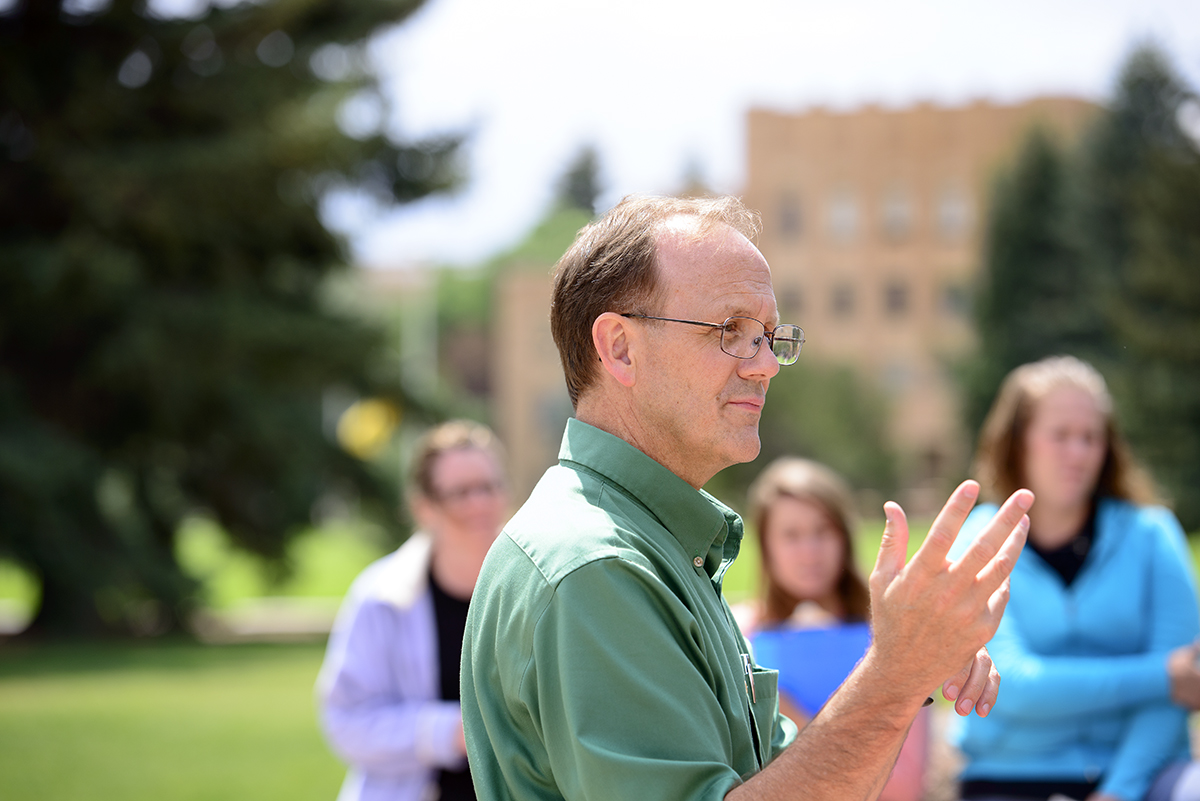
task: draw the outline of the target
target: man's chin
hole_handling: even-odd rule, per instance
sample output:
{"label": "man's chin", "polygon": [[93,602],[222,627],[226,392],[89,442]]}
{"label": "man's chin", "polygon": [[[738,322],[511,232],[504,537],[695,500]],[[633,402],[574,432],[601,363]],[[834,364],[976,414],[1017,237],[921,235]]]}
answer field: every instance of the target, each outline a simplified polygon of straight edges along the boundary
{"label": "man's chin", "polygon": [[732,464],[748,463],[754,461],[759,455],[761,451],[761,442],[756,427],[752,438],[744,443],[733,456],[734,460]]}

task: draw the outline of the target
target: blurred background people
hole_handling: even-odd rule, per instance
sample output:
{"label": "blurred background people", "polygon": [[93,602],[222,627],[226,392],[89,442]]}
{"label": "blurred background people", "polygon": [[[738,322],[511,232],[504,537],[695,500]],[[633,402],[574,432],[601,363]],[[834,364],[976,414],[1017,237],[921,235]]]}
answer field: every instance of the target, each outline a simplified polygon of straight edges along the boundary
{"label": "blurred background people", "polygon": [[410,502],[419,529],[396,551],[367,567],[350,588],[332,632],[318,684],[321,723],[330,746],[350,767],[338,801],[457,801],[475,798],[466,760],[459,700],[461,648],[468,604],[485,554],[506,518],[508,498],[499,442],[488,428],[469,421],[453,421],[434,428],[418,442],[411,465]]}
{"label": "blurred background people", "polygon": [[[854,536],[857,520],[850,490],[842,478],[823,464],[785,456],[772,462],[749,487],[749,518],[754,524],[761,552],[761,599],[735,608],[735,613],[761,664],[779,670],[779,701],[781,711],[802,727],[819,709],[861,658],[870,642],[869,589],[855,562]],[[928,744],[929,714],[925,709],[918,716],[881,798],[885,801],[916,801],[922,797]]]}
{"label": "blurred background people", "polygon": [[[1198,764],[1190,761],[1186,709],[1200,706],[1200,674],[1193,663],[1199,630],[1196,583],[1182,530],[1172,512],[1154,504],[1150,479],[1135,465],[1117,426],[1105,381],[1093,367],[1073,357],[1053,357],[1017,368],[1007,376],[981,431],[974,467],[985,500],[995,501],[1020,486],[1035,492],[1028,542],[1011,577],[1011,599],[989,650],[1003,678],[1001,701],[988,717],[959,721],[955,738],[966,759],[962,790],[964,799],[1048,798],[1057,794],[1090,801],[1180,801],[1200,799]],[[975,509],[963,528],[955,549],[963,551],[996,507],[986,504]]]}

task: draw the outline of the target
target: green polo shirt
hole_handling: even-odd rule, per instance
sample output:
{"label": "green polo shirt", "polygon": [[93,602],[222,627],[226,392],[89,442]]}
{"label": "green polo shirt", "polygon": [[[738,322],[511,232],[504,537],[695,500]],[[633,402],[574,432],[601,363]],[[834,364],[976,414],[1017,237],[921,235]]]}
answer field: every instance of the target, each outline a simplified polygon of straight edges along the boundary
{"label": "green polo shirt", "polygon": [[472,775],[480,800],[601,799],[719,799],[777,754],[795,735],[795,726],[778,714],[775,672],[752,667],[754,700],[750,698],[743,655],[749,650],[721,594],[721,580],[738,552],[742,534],[741,518],[710,495],[697,490],[624,441],[571,418],[562,443],[558,465],[549,469],[487,555],[470,607],[462,668],[462,711]]}

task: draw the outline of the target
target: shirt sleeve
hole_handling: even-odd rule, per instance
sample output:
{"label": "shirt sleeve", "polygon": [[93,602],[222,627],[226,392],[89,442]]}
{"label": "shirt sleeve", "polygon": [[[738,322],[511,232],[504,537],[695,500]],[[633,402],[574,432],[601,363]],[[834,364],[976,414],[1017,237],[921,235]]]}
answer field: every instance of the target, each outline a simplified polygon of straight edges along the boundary
{"label": "shirt sleeve", "polygon": [[719,800],[742,779],[729,765],[736,764],[734,725],[749,726],[748,718],[730,721],[721,698],[739,698],[744,688],[729,688],[725,672],[715,665],[713,647],[696,617],[649,569],[618,557],[590,562],[564,578],[536,627],[531,665],[522,683],[522,695],[541,731],[556,784],[565,799],[596,801],[638,799]]}
{"label": "shirt sleeve", "polygon": [[[1138,534],[1152,539],[1154,546],[1151,564],[1153,576],[1149,584],[1151,594],[1147,610],[1151,623],[1149,648],[1158,653],[1184,645],[1200,634],[1200,607],[1197,602],[1196,583],[1182,530],[1174,516],[1163,508],[1142,510],[1143,520],[1147,523]],[[1181,708],[1166,702],[1142,707],[1131,716],[1114,760],[1110,765],[1100,789],[1127,801],[1137,801],[1143,797],[1156,775],[1175,754],[1187,752],[1187,712]]]}
{"label": "shirt sleeve", "polygon": [[409,698],[393,678],[396,652],[432,659],[431,644],[406,642],[396,621],[396,610],[387,604],[369,600],[361,603],[350,601],[331,638],[319,686],[319,701],[323,731],[332,748],[346,763],[374,775],[400,777],[435,768],[461,768],[467,763],[457,744],[461,714],[458,702]]}

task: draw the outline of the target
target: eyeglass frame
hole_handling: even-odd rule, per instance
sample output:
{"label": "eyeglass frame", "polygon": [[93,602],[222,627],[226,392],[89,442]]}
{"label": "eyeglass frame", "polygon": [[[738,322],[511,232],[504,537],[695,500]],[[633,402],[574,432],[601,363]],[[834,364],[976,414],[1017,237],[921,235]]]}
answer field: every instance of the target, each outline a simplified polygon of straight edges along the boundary
{"label": "eyeglass frame", "polygon": [[435,490],[430,499],[440,505],[447,507],[459,506],[464,504],[476,495],[491,498],[504,493],[506,489],[505,482],[498,480],[483,482],[477,482],[458,487],[451,488],[447,490]]}
{"label": "eyeglass frame", "polygon": [[[748,356],[739,356],[730,352],[725,348],[724,335],[731,320],[738,319],[752,320],[763,327],[763,335],[769,343],[771,351],[781,366],[788,366],[796,362],[806,340],[803,329],[799,325],[789,324],[780,324],[768,331],[765,323],[755,318],[743,315],[730,315],[722,324],[675,318],[670,318],[634,313],[619,313],[622,317],[673,322],[720,329],[722,330],[721,351],[732,357],[745,360],[755,358],[761,348],[761,339],[755,349],[754,353]],[[795,359],[786,363],[779,360],[779,356],[774,352],[775,332],[786,325],[794,328],[799,332],[799,336]]]}

